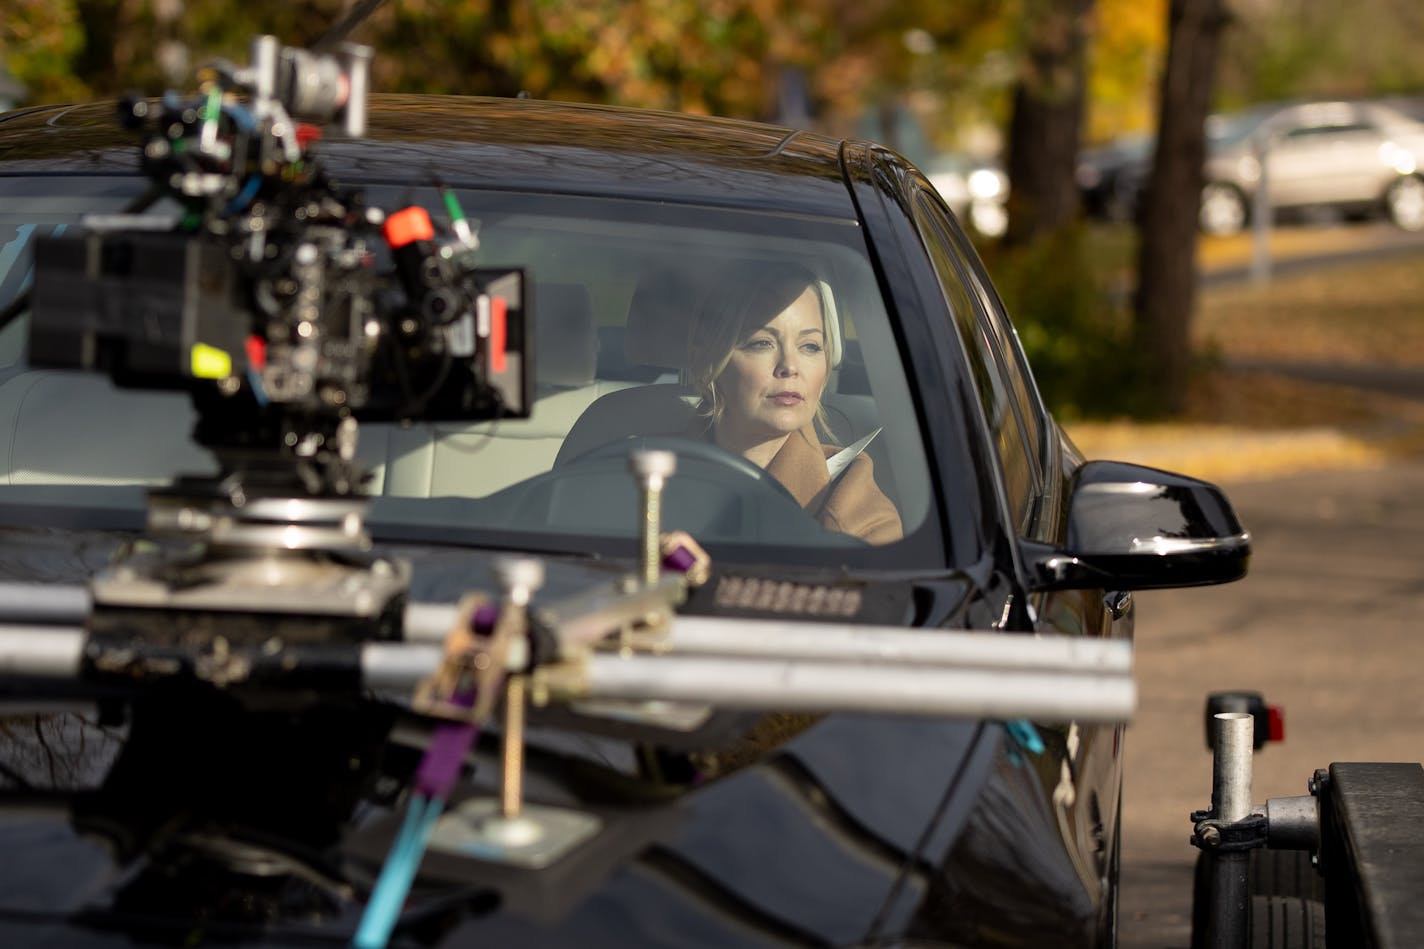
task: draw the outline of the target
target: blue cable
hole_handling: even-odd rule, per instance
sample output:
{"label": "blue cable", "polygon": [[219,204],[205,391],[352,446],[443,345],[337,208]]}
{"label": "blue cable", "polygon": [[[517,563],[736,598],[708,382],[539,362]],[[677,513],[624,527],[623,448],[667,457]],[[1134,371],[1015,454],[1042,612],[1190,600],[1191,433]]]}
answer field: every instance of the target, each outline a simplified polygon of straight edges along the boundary
{"label": "blue cable", "polygon": [[1015,765],[1023,763],[1018,753],[1020,749],[1034,755],[1042,754],[1045,749],[1045,745],[1039,733],[1032,723],[1024,719],[1005,721],[1005,728],[1012,742],[1012,746],[1008,750],[1008,757]]}
{"label": "blue cable", "polygon": [[247,377],[250,385],[253,391],[254,398],[261,407],[266,407],[270,402],[262,382],[262,376],[258,370],[249,366],[247,373]]}
{"label": "blue cable", "polygon": [[224,214],[232,214],[246,207],[256,194],[261,184],[261,178],[255,174],[248,177],[238,194],[233,197],[224,210]]}
{"label": "blue cable", "polygon": [[444,801],[439,798],[428,799],[416,793],[410,800],[402,827],[394,841],[368,902],[353,942],[354,949],[385,949],[398,919],[421,862],[430,832],[443,809]]}

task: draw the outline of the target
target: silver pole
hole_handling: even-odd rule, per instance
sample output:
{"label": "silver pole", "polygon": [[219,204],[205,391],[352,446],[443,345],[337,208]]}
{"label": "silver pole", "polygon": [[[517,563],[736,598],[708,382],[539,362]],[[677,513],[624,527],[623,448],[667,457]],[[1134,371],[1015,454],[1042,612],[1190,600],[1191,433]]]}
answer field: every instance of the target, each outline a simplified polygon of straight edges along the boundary
{"label": "silver pole", "polygon": [[1252,258],[1251,273],[1253,281],[1258,284],[1268,283],[1271,278],[1272,262],[1269,242],[1273,223],[1273,213],[1267,167],[1273,140],[1264,136],[1258,136],[1253,143],[1253,153],[1259,167],[1259,176],[1256,189],[1253,196],[1251,212],[1252,222]]}
{"label": "silver pole", "polygon": [[42,623],[83,624],[88,616],[92,605],[88,589],[82,586],[18,582],[0,582],[0,623]]}
{"label": "silver pole", "polygon": [[433,643],[410,644],[394,643],[368,643],[361,647],[361,666],[363,685],[371,690],[409,693],[419,682],[433,674],[443,661],[443,647]]}
{"label": "silver pole", "polygon": [[[902,714],[1118,722],[1130,720],[1136,704],[1136,686],[1128,672],[1076,672],[1053,668],[975,667],[960,668],[889,659],[867,664],[788,658],[594,654],[588,658],[580,694],[560,698],[666,700],[713,704],[730,708],[789,710],[843,710]],[[87,634],[81,627],[0,626],[0,676],[75,678],[80,672]],[[368,643],[361,647],[360,662],[365,687],[377,691],[406,692],[433,672],[442,660],[443,648],[435,643]],[[1249,772],[1245,784],[1245,799],[1249,801]],[[511,656],[511,663],[522,664],[523,658]],[[1251,749],[1249,731],[1244,746]]]}
{"label": "silver pole", "polygon": [[415,603],[408,603],[404,611],[403,626],[403,635],[406,642],[436,643],[443,642],[449,633],[457,614],[457,607],[452,604]]}
{"label": "silver pole", "polygon": [[7,676],[64,679],[76,679],[80,673],[87,635],[85,629],[65,626],[36,626],[6,625],[0,628],[0,677]]}
{"label": "silver pole", "polygon": [[902,627],[873,627],[844,624],[754,620],[733,620],[694,616],[674,617],[667,639],[668,650],[677,655],[707,655],[795,659],[825,662],[872,663],[881,662],[955,666],[1008,666],[1022,670],[1033,669],[1096,673],[1131,672],[1132,648],[1128,641],[1061,636],[1052,638],[1001,633],[934,630],[909,630]]}
{"label": "silver pole", "polygon": [[[1254,718],[1250,713],[1233,712],[1214,714],[1212,724],[1214,762],[1213,768],[1212,818],[1230,824],[1243,820],[1252,814],[1251,793]],[[1247,949],[1250,939],[1249,850],[1222,851],[1213,849],[1210,853],[1210,911],[1207,921],[1205,945],[1213,949]]]}
{"label": "silver pole", "polygon": [[1248,712],[1229,712],[1213,715],[1214,750],[1212,803],[1213,816],[1216,820],[1235,822],[1250,816],[1252,809],[1252,765],[1254,717]]}
{"label": "silver pole", "polygon": [[1136,703],[1135,683],[1128,675],[1074,675],[975,668],[965,670],[887,664],[866,670],[849,664],[783,660],[661,656],[622,656],[595,654],[590,657],[585,675],[587,694],[568,698],[677,701],[711,704],[719,707],[794,711],[854,711],[933,716],[941,715],[1001,719],[1027,718],[1045,721],[1124,722],[1131,719]]}

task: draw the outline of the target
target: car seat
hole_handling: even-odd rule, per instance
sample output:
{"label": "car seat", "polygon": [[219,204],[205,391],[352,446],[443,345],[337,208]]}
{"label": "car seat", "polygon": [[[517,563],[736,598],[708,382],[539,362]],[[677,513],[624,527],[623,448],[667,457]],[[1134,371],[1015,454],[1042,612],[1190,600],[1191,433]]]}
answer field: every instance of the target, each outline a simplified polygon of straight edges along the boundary
{"label": "car seat", "polygon": [[[593,305],[588,289],[580,284],[536,283],[532,297],[535,333],[536,396],[529,419],[472,423],[450,422],[362,427],[363,444],[370,434],[385,458],[381,494],[412,497],[443,496],[484,496],[549,469],[572,424],[597,397],[632,384],[625,382],[601,382],[595,379],[598,345]],[[363,459],[380,463],[362,451]]]}
{"label": "car seat", "polygon": [[32,369],[19,365],[0,371],[0,483],[13,485],[30,484],[162,485],[178,474],[213,474],[217,468],[210,452],[193,443],[190,437],[196,415],[185,393],[157,392],[118,388],[104,375],[66,370]]}

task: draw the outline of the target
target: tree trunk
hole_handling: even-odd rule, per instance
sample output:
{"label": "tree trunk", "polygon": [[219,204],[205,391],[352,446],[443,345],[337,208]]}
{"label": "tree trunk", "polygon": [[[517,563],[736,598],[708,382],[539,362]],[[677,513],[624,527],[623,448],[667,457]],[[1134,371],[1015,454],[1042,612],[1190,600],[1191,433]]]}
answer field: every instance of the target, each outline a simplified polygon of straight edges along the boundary
{"label": "tree trunk", "polygon": [[1080,207],[1075,172],[1085,98],[1086,72],[1086,39],[1093,0],[1032,0],[1027,4],[1028,36],[1024,62],[1014,92],[1009,134],[1008,174],[1011,187],[1008,206],[1009,222],[1005,242],[1012,245],[1027,244],[1040,235],[1059,230],[1076,219]]}
{"label": "tree trunk", "polygon": [[1195,264],[1199,206],[1206,146],[1204,124],[1209,111],[1221,30],[1229,19],[1224,0],[1170,0],[1167,62],[1162,81],[1158,139],[1144,201],[1138,269],[1139,279],[1135,310],[1135,329],[1153,408],[1175,414],[1184,410],[1190,362],[1190,325],[1196,290]]}

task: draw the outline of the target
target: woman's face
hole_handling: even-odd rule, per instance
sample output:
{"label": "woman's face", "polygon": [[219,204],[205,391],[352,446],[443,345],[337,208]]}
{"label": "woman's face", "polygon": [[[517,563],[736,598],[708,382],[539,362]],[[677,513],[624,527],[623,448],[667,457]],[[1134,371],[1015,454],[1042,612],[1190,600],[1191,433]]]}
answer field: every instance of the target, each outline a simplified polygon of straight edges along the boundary
{"label": "woman's face", "polygon": [[765,325],[750,334],[737,345],[716,383],[725,406],[718,428],[725,439],[748,444],[783,437],[812,423],[829,372],[825,334],[818,296],[813,288],[809,288]]}

